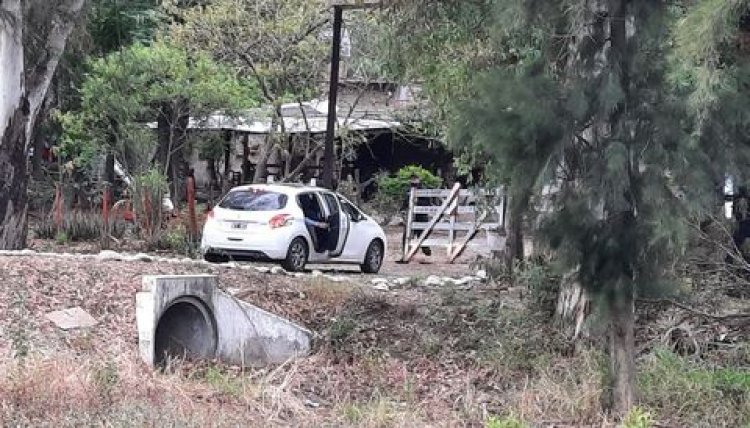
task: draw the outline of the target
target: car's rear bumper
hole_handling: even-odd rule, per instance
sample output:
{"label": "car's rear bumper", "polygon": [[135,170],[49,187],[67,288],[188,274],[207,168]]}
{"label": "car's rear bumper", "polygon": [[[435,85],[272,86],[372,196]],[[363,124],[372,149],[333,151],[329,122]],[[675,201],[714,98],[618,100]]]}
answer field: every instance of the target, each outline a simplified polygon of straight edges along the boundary
{"label": "car's rear bumper", "polygon": [[270,232],[266,234],[258,234],[242,237],[233,236],[222,232],[214,233],[204,234],[201,244],[201,252],[204,254],[222,254],[231,256],[235,258],[274,260],[283,260],[286,256],[291,239],[286,233]]}

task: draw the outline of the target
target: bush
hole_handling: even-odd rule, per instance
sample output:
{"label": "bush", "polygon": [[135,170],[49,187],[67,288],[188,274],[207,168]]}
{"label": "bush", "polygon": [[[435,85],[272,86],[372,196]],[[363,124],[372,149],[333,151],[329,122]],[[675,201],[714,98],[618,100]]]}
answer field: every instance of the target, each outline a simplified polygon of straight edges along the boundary
{"label": "bush", "polygon": [[412,165],[401,168],[394,176],[388,175],[382,175],[377,179],[378,193],[387,197],[401,201],[405,198],[410,185],[410,180],[412,175],[419,177],[424,188],[438,188],[442,183],[442,179],[436,176],[429,171],[419,166]]}
{"label": "bush", "polygon": [[527,289],[529,301],[529,307],[533,310],[542,312],[551,315],[554,313],[558,296],[560,283],[560,278],[554,275],[549,266],[545,263],[540,261],[531,260],[527,262],[517,263],[513,270],[513,277],[515,284]]}
{"label": "bush", "polygon": [[494,417],[494,416],[488,418],[485,423],[485,428],[526,428],[530,426],[513,416],[510,416],[502,418]]}
{"label": "bush", "polygon": [[422,183],[422,187],[429,188],[436,188],[441,185],[442,179],[434,175],[427,170],[418,166],[411,165],[400,169],[394,176],[382,171],[376,178],[377,190],[372,199],[367,205],[368,211],[377,213],[381,218],[381,224],[387,224],[401,210],[402,206],[406,199],[408,190],[410,186],[410,179],[412,175],[418,176]]}

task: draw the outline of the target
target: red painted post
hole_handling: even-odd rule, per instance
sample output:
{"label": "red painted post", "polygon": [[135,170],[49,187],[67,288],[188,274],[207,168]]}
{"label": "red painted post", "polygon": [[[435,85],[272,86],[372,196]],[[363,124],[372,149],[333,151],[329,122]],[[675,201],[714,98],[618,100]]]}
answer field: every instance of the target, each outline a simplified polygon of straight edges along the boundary
{"label": "red painted post", "polygon": [[105,184],[103,192],[102,205],[102,215],[104,228],[104,232],[108,234],[109,232],[109,225],[111,198],[111,189],[109,184]]}

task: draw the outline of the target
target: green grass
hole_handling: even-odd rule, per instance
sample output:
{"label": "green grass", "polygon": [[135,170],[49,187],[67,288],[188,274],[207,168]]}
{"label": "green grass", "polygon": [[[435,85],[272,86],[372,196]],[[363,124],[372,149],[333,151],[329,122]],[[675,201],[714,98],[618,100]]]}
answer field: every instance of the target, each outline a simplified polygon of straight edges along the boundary
{"label": "green grass", "polygon": [[681,357],[667,350],[660,349],[655,351],[640,367],[639,386],[643,404],[661,415],[661,419],[673,420],[678,423],[693,426],[748,426],[750,422],[750,371],[732,368],[711,368]]}

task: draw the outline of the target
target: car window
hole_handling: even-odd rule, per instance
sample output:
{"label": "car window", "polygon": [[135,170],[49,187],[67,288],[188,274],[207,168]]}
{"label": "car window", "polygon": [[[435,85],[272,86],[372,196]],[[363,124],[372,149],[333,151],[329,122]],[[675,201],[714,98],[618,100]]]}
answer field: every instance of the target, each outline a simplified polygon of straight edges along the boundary
{"label": "car window", "polygon": [[361,212],[352,204],[348,201],[340,197],[339,200],[341,204],[342,210],[352,219],[357,219],[362,217]]}
{"label": "car window", "polygon": [[340,210],[339,205],[336,198],[333,194],[328,193],[324,193],[322,194],[323,196],[325,201],[331,215],[336,214],[338,214]]}
{"label": "car window", "polygon": [[219,208],[241,211],[273,211],[285,208],[287,203],[288,197],[280,193],[255,189],[245,189],[230,192],[219,204]]}

